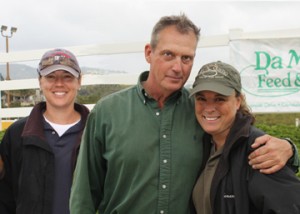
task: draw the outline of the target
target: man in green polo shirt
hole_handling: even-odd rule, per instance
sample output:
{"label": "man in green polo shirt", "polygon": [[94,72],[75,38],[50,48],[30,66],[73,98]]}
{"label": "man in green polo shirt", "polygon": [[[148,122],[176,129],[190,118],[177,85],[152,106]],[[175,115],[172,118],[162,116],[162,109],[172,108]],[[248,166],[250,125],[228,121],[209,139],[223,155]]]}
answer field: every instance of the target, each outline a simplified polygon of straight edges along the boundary
{"label": "man in green polo shirt", "polygon": [[[200,30],[183,14],[177,16],[170,16],[162,17],[154,27],[150,44],[145,45],[145,57],[150,66],[150,71],[141,73],[137,85],[102,98],[90,113],[83,136],[71,193],[70,208],[72,214],[93,214],[99,209],[99,214],[186,214],[193,213],[193,207],[190,199],[193,187],[197,179],[202,161],[202,141],[203,131],[197,122],[194,113],[194,103],[189,97],[189,92],[183,87],[189,77],[194,61]],[[278,158],[285,161],[293,155],[290,146],[287,142],[272,138],[271,141],[277,141],[277,145],[283,150],[287,150],[285,157]],[[269,148],[273,153],[276,149]],[[265,141],[266,136],[259,141]]]}

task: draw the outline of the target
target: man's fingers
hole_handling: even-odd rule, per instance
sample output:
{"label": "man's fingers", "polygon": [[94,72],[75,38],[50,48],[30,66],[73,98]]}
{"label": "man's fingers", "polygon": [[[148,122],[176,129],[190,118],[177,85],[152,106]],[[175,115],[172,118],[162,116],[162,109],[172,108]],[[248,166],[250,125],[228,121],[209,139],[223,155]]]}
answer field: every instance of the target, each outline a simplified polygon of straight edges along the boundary
{"label": "man's fingers", "polygon": [[259,160],[261,159],[259,158],[257,158],[250,161],[249,162],[249,166],[250,164],[253,169],[257,169],[262,173],[267,174],[271,174],[278,171],[279,170],[284,167],[285,164],[276,160],[268,160],[263,162]]}
{"label": "man's fingers", "polygon": [[262,161],[264,162],[258,160],[254,161],[251,164],[249,160],[249,165],[251,165],[253,169],[268,169],[273,166],[274,166],[278,164],[273,161],[274,160]]}
{"label": "man's fingers", "polygon": [[278,165],[274,165],[274,166],[267,169],[263,169],[259,170],[261,173],[266,174],[272,174],[278,171],[283,167],[281,165],[281,167]]}
{"label": "man's fingers", "polygon": [[251,160],[256,158],[260,156],[263,156],[259,158],[259,161],[263,161],[265,159],[261,159],[264,157],[264,153],[265,155],[268,151],[268,149],[264,147],[261,147],[255,150],[250,154],[248,158]]}
{"label": "man's fingers", "polygon": [[271,139],[271,136],[266,134],[266,135],[261,136],[255,139],[255,142],[250,146],[254,149],[255,149],[263,145]]}

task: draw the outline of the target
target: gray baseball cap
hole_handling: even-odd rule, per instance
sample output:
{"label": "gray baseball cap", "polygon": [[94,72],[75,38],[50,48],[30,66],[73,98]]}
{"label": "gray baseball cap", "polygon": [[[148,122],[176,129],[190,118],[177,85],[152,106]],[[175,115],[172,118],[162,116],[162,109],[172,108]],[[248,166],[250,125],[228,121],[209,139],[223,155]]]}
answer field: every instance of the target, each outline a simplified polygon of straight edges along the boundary
{"label": "gray baseball cap", "polygon": [[60,70],[64,70],[70,73],[76,77],[79,77],[81,70],[79,66],[78,62],[74,54],[69,51],[65,49],[53,49],[55,50],[50,50],[45,53],[42,57],[39,64],[37,71],[41,76],[45,76],[55,71]]}
{"label": "gray baseball cap", "polygon": [[190,92],[190,97],[201,91],[212,91],[226,96],[230,96],[234,90],[241,93],[241,78],[239,72],[232,66],[228,64],[218,61],[203,65],[195,79],[195,82],[193,83],[193,87]]}

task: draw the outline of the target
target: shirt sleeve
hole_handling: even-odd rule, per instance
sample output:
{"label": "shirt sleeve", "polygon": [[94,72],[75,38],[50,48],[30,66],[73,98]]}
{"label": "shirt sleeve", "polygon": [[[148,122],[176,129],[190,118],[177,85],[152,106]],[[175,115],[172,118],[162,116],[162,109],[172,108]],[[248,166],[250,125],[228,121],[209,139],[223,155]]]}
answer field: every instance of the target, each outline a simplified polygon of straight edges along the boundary
{"label": "shirt sleeve", "polygon": [[298,152],[297,146],[293,143],[291,139],[287,138],[284,139],[287,140],[291,145],[293,153],[293,155],[289,160],[287,164],[287,165],[291,167],[292,170],[296,173],[300,172],[299,171],[300,162]]}
{"label": "shirt sleeve", "polygon": [[70,199],[70,213],[75,214],[95,214],[96,209],[97,210],[102,199],[103,191],[103,186],[105,175],[105,169],[101,153],[101,143],[96,136],[96,131],[101,127],[96,127],[96,115],[95,111],[92,111],[89,116],[83,134],[76,166],[75,169]]}

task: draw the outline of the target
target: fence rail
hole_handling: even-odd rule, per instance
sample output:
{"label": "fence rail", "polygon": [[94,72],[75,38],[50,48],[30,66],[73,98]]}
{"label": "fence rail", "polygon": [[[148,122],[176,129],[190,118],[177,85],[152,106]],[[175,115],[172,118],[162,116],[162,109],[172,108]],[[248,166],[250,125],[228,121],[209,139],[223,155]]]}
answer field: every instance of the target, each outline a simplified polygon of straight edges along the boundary
{"label": "fence rail", "polygon": [[[275,31],[253,32],[248,33],[244,32],[240,29],[231,29],[228,34],[223,35],[207,36],[201,37],[197,48],[205,48],[223,46],[228,46],[230,41],[241,39],[253,39],[276,38],[289,38],[300,37],[300,27],[299,29],[279,30]],[[70,50],[77,56],[107,55],[112,54],[119,54],[143,52],[143,49],[146,42],[137,42],[133,43],[113,44],[100,44],[80,46],[65,47]],[[137,74],[112,74],[110,75],[93,76],[85,75],[83,76],[82,85],[114,84],[135,84],[137,80]],[[20,51],[5,53],[0,53],[0,64],[5,63],[39,60],[44,52],[49,49],[38,49],[40,50]],[[28,89],[39,89],[38,79],[25,79],[23,80],[5,80],[0,82],[0,91]],[[31,107],[9,108],[1,108],[1,98],[0,100],[0,121],[4,118],[22,117],[27,116],[32,108]],[[88,104],[88,108],[92,108],[94,104]],[[0,122],[0,131],[2,128]]]}

